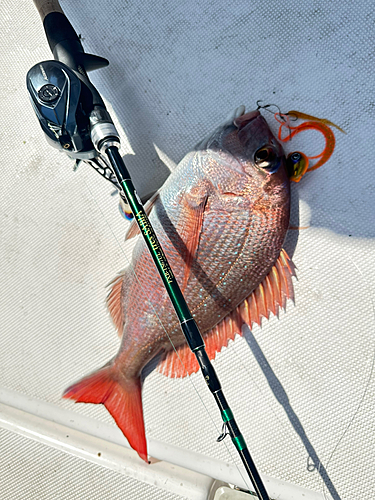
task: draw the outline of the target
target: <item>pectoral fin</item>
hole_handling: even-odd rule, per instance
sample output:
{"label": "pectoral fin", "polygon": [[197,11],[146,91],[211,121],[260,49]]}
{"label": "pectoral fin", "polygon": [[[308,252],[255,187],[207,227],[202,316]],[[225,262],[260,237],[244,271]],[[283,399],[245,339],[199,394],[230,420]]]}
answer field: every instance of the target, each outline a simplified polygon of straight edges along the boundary
{"label": "pectoral fin", "polygon": [[125,319],[124,312],[123,296],[124,286],[124,277],[126,273],[126,270],[120,273],[108,284],[109,290],[106,300],[108,310],[110,314],[112,320],[120,338],[123,333]]}
{"label": "pectoral fin", "polygon": [[179,232],[185,244],[186,249],[185,250],[184,260],[185,264],[183,279],[180,285],[182,292],[184,292],[186,288],[190,274],[193,262],[196,256],[203,223],[204,213],[208,197],[206,194],[198,204],[195,198],[193,202],[190,197],[184,198],[183,203],[184,205],[183,210],[184,214],[183,218],[184,222],[183,227],[179,228]]}

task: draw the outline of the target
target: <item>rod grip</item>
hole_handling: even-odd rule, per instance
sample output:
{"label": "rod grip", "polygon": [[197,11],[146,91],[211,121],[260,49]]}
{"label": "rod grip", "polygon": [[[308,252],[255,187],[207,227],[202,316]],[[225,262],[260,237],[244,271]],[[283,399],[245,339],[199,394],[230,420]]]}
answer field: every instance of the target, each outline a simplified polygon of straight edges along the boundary
{"label": "rod grip", "polygon": [[34,0],[34,3],[37,9],[42,20],[43,21],[48,14],[55,12],[63,13],[63,11],[60,5],[58,0]]}
{"label": "rod grip", "polygon": [[[46,36],[51,50],[55,58],[66,64],[73,69],[77,71],[78,67],[81,62],[79,55],[84,53],[82,45],[78,36],[59,4],[58,0],[34,0],[34,3],[37,8],[42,20]],[[58,52],[55,52],[55,47],[60,44]]]}
{"label": "rod grip", "polygon": [[[77,54],[84,52],[79,37],[64,13],[55,11],[48,14],[44,19],[43,23],[46,35],[50,48],[56,58],[55,49],[56,45],[63,43],[66,47],[66,50],[69,51],[71,57],[73,57]],[[61,60],[58,56],[57,59]]]}

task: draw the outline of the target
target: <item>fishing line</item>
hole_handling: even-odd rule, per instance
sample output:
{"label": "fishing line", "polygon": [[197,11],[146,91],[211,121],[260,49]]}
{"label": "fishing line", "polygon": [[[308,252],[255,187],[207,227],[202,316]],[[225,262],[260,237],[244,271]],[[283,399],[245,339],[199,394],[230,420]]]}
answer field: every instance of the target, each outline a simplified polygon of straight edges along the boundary
{"label": "fishing line", "polygon": [[[353,424],[366,397],[372,379],[375,371],[375,346],[373,350],[371,365],[368,376],[365,382],[363,391],[359,401],[351,416],[349,417],[349,421],[346,426],[330,454],[328,459],[325,464],[320,461],[316,464],[315,461],[310,462],[311,458],[309,454],[308,459],[308,464],[310,463],[310,467],[309,471],[316,470],[320,475],[322,479],[322,491],[324,498],[328,499],[327,493],[328,488],[321,473],[328,473],[328,467],[341,443],[344,439]],[[346,256],[360,276],[370,297],[372,314],[374,318],[372,325],[373,330],[375,323],[375,305],[370,288],[370,286],[363,273],[359,268],[355,261],[350,255],[341,253]],[[267,402],[267,405],[276,418],[285,437],[292,437],[294,442],[300,444],[301,440],[297,438],[298,434],[297,431],[290,433],[288,428],[283,428],[285,427],[274,410],[274,406]],[[264,393],[254,379],[243,361],[243,357],[238,354],[235,341],[233,341],[231,348],[239,363],[247,373],[249,377],[253,382],[260,394]],[[347,233],[347,230],[331,216],[324,213],[334,224],[342,229],[343,233]],[[244,339],[246,341],[246,335],[242,335]],[[252,331],[250,324],[249,329]],[[250,402],[250,408],[252,407]],[[319,208],[317,211],[320,212]]]}
{"label": "fishing line", "polygon": [[[368,377],[361,397],[357,406],[347,425],[342,434],[339,438],[330,455],[326,463],[325,468],[328,469],[328,466],[343,439],[348,432],[354,421],[366,397],[371,380],[375,371],[375,344],[374,344],[371,364]],[[372,329],[375,334],[375,305],[370,286],[363,273],[351,256],[347,253],[347,257],[359,274],[369,294],[371,305],[373,317]],[[325,216],[340,227],[344,234],[347,234],[347,230],[341,223],[336,221],[332,216],[318,209]],[[328,499],[326,492],[326,487],[323,481],[322,487],[322,491],[324,495],[324,498]],[[375,339],[375,335],[373,335],[373,340]]]}
{"label": "fishing line", "polygon": [[[290,438],[294,440],[296,445],[300,443],[300,442],[293,432],[290,432],[288,427],[286,427],[284,422],[280,419],[272,404],[268,400],[266,403],[269,409],[273,414],[283,432],[285,438]],[[264,396],[265,392],[260,387],[243,361],[243,357],[238,354],[236,344],[233,340],[232,349],[238,361],[246,372],[249,377],[261,396]],[[245,334],[240,336],[247,344],[246,336]],[[253,330],[249,325],[249,329],[252,333]],[[250,402],[250,409],[254,408],[253,407]],[[258,328],[262,329],[262,325]]]}
{"label": "fishing line", "polygon": [[[224,202],[220,202],[222,203],[222,210],[226,212],[228,220],[227,223],[230,224],[231,222],[236,223],[236,219],[232,213],[226,211],[224,206]],[[233,339],[233,350],[243,367],[245,367],[245,371],[250,375],[250,378],[255,382],[253,378],[245,366],[241,358],[236,351],[235,346],[235,342]],[[221,195],[217,187],[212,183],[211,187],[220,201]],[[198,170],[203,178],[206,177],[204,173],[201,166],[201,162],[196,162]],[[279,419],[271,405],[267,403],[268,406],[276,417],[280,424]],[[225,432],[223,427],[221,434],[218,439],[222,440],[225,436]],[[298,440],[293,433],[287,432],[287,437],[293,436],[297,443]],[[267,105],[267,107],[274,106],[278,109],[283,120],[285,120],[281,113],[280,108],[276,105]],[[214,133],[205,137],[208,143]],[[241,337],[245,337],[241,330],[236,334]],[[227,342],[227,344],[222,346],[220,351],[217,352],[216,355],[222,351],[223,347],[229,347]],[[240,256],[233,255],[233,262]],[[258,104],[262,101],[257,101],[258,110],[262,107]],[[259,392],[262,393],[258,385],[255,383],[256,386]],[[273,115],[275,113],[270,110],[266,109],[268,111]],[[251,325],[248,325],[248,326],[251,331]],[[253,291],[249,291],[249,295]],[[205,335],[203,335],[203,339],[205,339]],[[224,317],[223,319],[220,321],[224,321]],[[250,407],[252,406],[250,402]],[[246,341],[246,338],[243,339]],[[284,424],[281,426],[284,427]],[[244,110],[244,114],[246,113]]]}
{"label": "fishing line", "polygon": [[[96,204],[105,222],[126,260],[128,265],[129,265],[137,282],[140,290],[145,299],[148,303],[153,311],[160,325],[165,333],[186,373],[188,379],[211,421],[221,438],[222,433],[210,413],[209,409],[208,409],[194,384],[194,383],[179,355],[177,350],[152,302],[148,296],[146,296],[136,272],[130,260],[112,228],[102,209],[101,208],[99,203],[90,188],[86,180],[83,180],[92,198]],[[234,458],[226,442],[222,441],[225,447],[229,456],[230,460],[236,468],[244,482],[250,491],[252,491],[252,487],[249,487],[248,478],[243,475],[242,471],[239,467]]]}
{"label": "fishing line", "polygon": [[[333,457],[340,444],[345,437],[353,423],[363,403],[368,392],[369,385],[373,376],[375,369],[375,348],[374,346],[370,371],[361,397],[356,409],[355,410],[342,434],[333,449],[326,463],[325,467],[326,471],[330,463]],[[369,286],[363,274],[360,270],[355,262],[349,254],[348,258],[361,277],[366,286],[367,290],[369,290]],[[370,292],[370,297],[374,322],[373,327],[375,323],[375,304]],[[267,105],[263,107],[258,104],[262,101],[257,101],[258,109],[263,108],[272,113],[272,111],[266,108],[274,106],[280,110],[277,105]],[[329,218],[341,228],[344,234],[348,231],[340,224],[336,222],[330,215]],[[244,367],[241,358],[236,351],[235,345],[233,341],[233,351]],[[314,465],[319,473],[323,464],[320,462]],[[325,498],[327,498],[326,491],[327,487],[323,479],[323,491]],[[214,185],[213,188],[218,195],[218,191]],[[228,214],[229,223],[232,214]],[[281,119],[285,120],[280,111]],[[295,437],[295,432],[291,434]],[[245,368],[248,373],[249,373],[246,367]],[[200,174],[203,174],[202,170]],[[250,324],[249,327],[251,329]]]}
{"label": "fishing line", "polygon": [[[245,370],[253,381],[259,392],[262,393],[261,389],[259,387],[255,382],[252,376],[249,371],[245,366],[242,359],[236,351],[235,345],[235,341],[233,339],[232,345],[233,351],[242,365],[245,369]],[[280,424],[282,424],[283,432],[287,432],[286,436],[289,437],[293,436],[293,437],[297,443],[298,439],[296,438],[294,433],[290,433],[284,428],[285,426],[279,419],[279,418],[273,408],[268,401],[267,405],[271,410]],[[236,223],[236,218],[232,214],[227,212],[228,224],[232,222]],[[220,193],[214,184],[212,188],[218,198],[220,199]],[[204,175],[201,166],[200,162],[196,162],[198,163],[198,169],[203,177]],[[240,330],[237,335],[241,337],[246,341],[245,337]],[[275,114],[272,111],[268,110],[271,114]],[[250,409],[254,406],[250,403]],[[258,108],[259,110],[259,101],[257,101]],[[248,326],[251,331],[251,325],[248,325]],[[229,347],[228,343],[227,345],[222,347]],[[235,256],[233,256],[233,260],[235,260]],[[222,210],[225,210],[224,206]],[[217,352],[223,351],[222,350]]]}
{"label": "fishing line", "polygon": [[279,106],[275,104],[269,104],[263,105],[259,104],[264,101],[261,100],[257,100],[256,102],[257,106],[257,110],[262,109],[269,112],[274,115],[274,111],[272,111],[269,109],[267,108],[274,107],[278,110],[278,113],[283,121],[286,121],[284,117],[284,113],[282,113],[280,108]]}

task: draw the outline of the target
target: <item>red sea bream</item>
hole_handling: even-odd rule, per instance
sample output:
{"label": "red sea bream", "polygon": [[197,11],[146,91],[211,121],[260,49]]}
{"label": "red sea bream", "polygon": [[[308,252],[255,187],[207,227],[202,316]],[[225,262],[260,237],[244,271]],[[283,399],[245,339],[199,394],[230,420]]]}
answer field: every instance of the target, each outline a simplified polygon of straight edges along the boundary
{"label": "red sea bream", "polygon": [[[290,200],[290,186],[285,167],[285,159],[282,147],[273,136],[265,120],[257,110],[246,114],[241,106],[228,121],[219,127],[184,158],[159,191],[146,205],[150,220],[188,304],[204,338],[210,359],[237,334],[241,334],[241,325],[257,322],[284,307],[287,298],[292,296],[292,264],[282,247],[289,224]],[[104,366],[66,390],[64,397],[80,402],[104,404],[132,446],[143,459],[147,461],[147,447],[144,427],[141,392],[141,371],[156,356],[160,359],[158,370],[171,377],[183,377],[198,370],[198,365],[181,332],[177,318],[138,228],[134,221],[126,237],[137,237],[130,266],[112,281],[107,300],[108,307],[115,325],[122,339],[118,354]]]}

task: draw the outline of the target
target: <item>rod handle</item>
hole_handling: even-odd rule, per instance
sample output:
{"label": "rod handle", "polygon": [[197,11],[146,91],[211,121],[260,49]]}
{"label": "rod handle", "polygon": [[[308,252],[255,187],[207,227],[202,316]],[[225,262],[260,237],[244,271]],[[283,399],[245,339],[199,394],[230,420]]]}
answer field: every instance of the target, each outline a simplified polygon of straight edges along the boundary
{"label": "rod handle", "polygon": [[60,5],[58,0],[34,0],[34,3],[37,9],[42,20],[43,22],[47,15],[54,12],[58,12],[63,14],[63,11]]}
{"label": "rod handle", "polygon": [[[85,53],[78,35],[60,7],[58,0],[33,0],[43,21],[44,30],[52,53],[55,59],[65,64],[74,71],[87,78],[86,84],[90,83],[87,77],[87,72],[107,66],[110,62],[106,59],[95,55]],[[103,105],[102,100],[96,95],[94,100],[96,104]]]}
{"label": "rod handle", "polygon": [[[84,51],[80,39],[69,21],[65,15],[60,5],[58,0],[34,0],[34,3],[41,17],[48,43],[55,59],[64,63],[72,69],[81,73],[85,73],[82,58]],[[82,69],[80,71],[80,65]]]}

